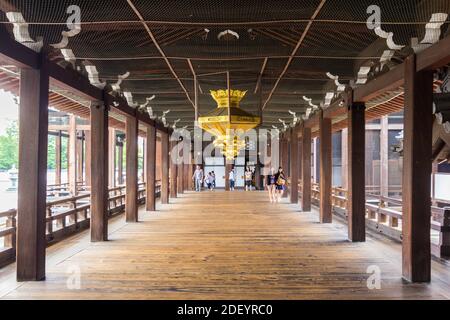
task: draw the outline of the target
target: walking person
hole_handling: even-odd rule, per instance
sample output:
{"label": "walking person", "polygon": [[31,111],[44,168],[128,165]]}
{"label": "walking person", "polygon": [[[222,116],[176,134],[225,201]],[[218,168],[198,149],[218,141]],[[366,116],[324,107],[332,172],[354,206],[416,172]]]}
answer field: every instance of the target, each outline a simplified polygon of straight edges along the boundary
{"label": "walking person", "polygon": [[211,171],[210,173],[209,171],[206,177],[206,181],[208,189],[208,190],[212,191],[213,179]]}
{"label": "walking person", "polygon": [[234,191],[235,187],[235,170],[233,167],[229,173],[229,177],[230,191]]}
{"label": "walking person", "polygon": [[276,183],[275,181],[276,187],[275,186],[276,191],[276,202],[280,202],[282,195],[286,188],[286,183],[287,181],[282,167],[279,167],[278,171],[275,176],[276,178]]}
{"label": "walking person", "polygon": [[199,165],[197,165],[192,178],[194,180],[195,190],[196,192],[200,192],[202,187],[204,176],[204,175],[203,171]]}
{"label": "walking person", "polygon": [[270,173],[267,177],[267,188],[270,202],[272,203],[276,202],[276,195],[277,197],[276,190],[276,182],[277,180],[275,172],[273,166],[270,171]]}
{"label": "walking person", "polygon": [[252,181],[253,175],[251,170],[248,166],[247,168],[244,175],[245,183],[245,191],[251,191],[252,189]]}
{"label": "walking person", "polygon": [[216,186],[216,178],[215,173],[213,170],[211,173],[212,185],[212,189],[214,190]]}

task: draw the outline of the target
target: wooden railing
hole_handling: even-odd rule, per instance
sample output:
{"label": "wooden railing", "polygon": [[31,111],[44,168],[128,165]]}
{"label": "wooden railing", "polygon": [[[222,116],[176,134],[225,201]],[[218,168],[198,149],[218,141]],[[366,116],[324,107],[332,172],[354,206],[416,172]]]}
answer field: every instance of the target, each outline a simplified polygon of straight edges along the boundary
{"label": "wooden railing", "polygon": [[[402,241],[402,200],[397,198],[385,197],[379,195],[373,194],[369,187],[370,193],[366,192],[366,226],[375,231],[397,241]],[[432,206],[431,229],[431,249],[434,256],[441,258],[450,258],[450,207],[442,207]],[[332,200],[333,212],[337,215],[347,219],[346,207],[347,201],[347,190],[335,186],[332,190]],[[312,183],[312,188],[311,197],[314,204],[319,205],[320,199],[320,189],[318,183]],[[445,201],[439,200],[439,204],[447,204]]]}
{"label": "wooden railing", "polygon": [[[55,243],[69,236],[89,228],[90,224],[90,194],[86,193],[73,197],[64,197],[47,202],[46,209],[47,214],[46,219],[46,236],[48,245]],[[15,209],[0,213],[0,267],[15,261],[16,243],[16,235],[17,213]],[[125,186],[120,186],[109,189],[108,210],[109,218],[124,212],[125,207],[125,199],[126,191]],[[139,183],[138,188],[138,203],[142,205],[145,201],[145,183]],[[157,181],[155,190],[156,196],[160,196],[160,181]]]}

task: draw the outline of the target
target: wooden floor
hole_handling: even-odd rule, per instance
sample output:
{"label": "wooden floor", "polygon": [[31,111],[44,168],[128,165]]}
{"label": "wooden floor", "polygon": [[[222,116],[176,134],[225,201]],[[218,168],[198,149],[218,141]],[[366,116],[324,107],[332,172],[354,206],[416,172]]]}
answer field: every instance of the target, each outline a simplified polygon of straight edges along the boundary
{"label": "wooden floor", "polygon": [[[305,213],[298,211],[298,206],[286,203],[272,204],[268,202],[264,192],[242,192],[207,191],[200,193],[188,193],[173,201],[171,205],[158,206],[159,211],[153,213],[140,210],[140,223],[126,224],[122,215],[110,222],[110,241],[102,243],[90,243],[88,231],[48,248],[47,281],[20,283],[15,282],[14,264],[0,270],[0,297],[4,299],[381,299],[450,299],[450,267],[433,261],[433,284],[405,284],[401,279],[401,256],[400,245],[391,242],[370,237],[366,243],[353,244],[346,240],[346,227],[338,222],[328,225],[319,225],[317,212]],[[380,290],[369,290],[366,283],[369,276],[366,271],[370,265],[379,266],[382,278]],[[77,270],[81,271],[81,289],[69,289],[67,283],[74,279],[73,275]]]}

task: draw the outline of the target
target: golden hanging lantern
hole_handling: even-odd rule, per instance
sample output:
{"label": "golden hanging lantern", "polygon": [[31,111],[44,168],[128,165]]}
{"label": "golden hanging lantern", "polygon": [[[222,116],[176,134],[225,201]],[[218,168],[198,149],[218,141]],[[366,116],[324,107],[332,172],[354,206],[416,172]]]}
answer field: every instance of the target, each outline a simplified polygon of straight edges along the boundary
{"label": "golden hanging lantern", "polygon": [[260,117],[256,117],[240,108],[239,103],[244,97],[247,91],[235,90],[226,90],[210,91],[212,97],[217,103],[217,108],[204,116],[198,118],[198,124],[203,129],[216,137],[214,145],[222,150],[227,159],[233,159],[238,155],[240,150],[245,147],[245,142],[240,138],[245,132],[258,126],[261,121]]}

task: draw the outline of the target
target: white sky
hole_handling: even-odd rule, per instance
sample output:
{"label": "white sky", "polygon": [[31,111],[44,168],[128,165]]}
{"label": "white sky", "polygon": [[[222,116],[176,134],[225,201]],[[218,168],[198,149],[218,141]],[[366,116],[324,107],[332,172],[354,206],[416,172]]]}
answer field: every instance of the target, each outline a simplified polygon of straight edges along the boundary
{"label": "white sky", "polygon": [[11,121],[18,120],[18,106],[14,101],[13,96],[11,93],[0,90],[0,135],[3,135],[5,133],[5,129],[7,128]]}

